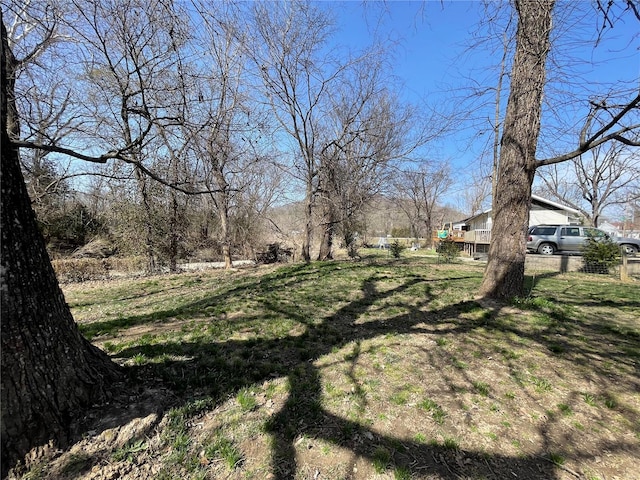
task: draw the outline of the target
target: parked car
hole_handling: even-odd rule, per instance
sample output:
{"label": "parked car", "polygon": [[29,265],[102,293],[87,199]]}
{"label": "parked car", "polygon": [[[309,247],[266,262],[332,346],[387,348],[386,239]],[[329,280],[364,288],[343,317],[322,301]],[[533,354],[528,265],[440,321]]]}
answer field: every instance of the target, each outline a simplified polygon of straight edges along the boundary
{"label": "parked car", "polygon": [[620,246],[623,251],[629,255],[634,255],[640,251],[640,239],[617,237],[611,237],[605,232],[599,229],[592,227],[572,225],[538,225],[530,227],[528,232],[527,249],[530,252],[551,255],[557,252],[564,252],[579,253],[588,238],[601,239],[609,239]]}

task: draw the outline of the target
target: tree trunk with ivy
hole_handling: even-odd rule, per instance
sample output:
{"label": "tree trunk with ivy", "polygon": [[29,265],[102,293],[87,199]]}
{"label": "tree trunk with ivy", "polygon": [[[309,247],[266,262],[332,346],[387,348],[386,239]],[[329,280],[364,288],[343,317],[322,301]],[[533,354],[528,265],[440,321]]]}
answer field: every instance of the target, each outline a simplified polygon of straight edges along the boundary
{"label": "tree trunk with ivy", "polygon": [[33,212],[20,167],[18,150],[11,144],[11,138],[17,137],[19,130],[14,98],[15,60],[8,46],[6,29],[2,21],[2,74],[1,143],[1,270],[0,287],[2,304],[1,321],[1,364],[2,372],[1,395],[1,456],[3,476],[33,448],[49,444],[63,447],[69,440],[71,419],[83,408],[107,398],[109,385],[120,376],[119,369],[103,352],[92,345],[81,335],[60,289]]}
{"label": "tree trunk with ivy", "polygon": [[550,45],[550,34],[552,23],[553,0],[530,1],[526,0],[516,0],[515,5],[518,16],[518,24],[516,36],[516,48],[511,77],[511,87],[504,124],[496,190],[493,205],[493,224],[489,257],[480,291],[481,295],[496,299],[508,299],[524,294],[524,272],[526,252],[526,236],[528,224],[532,183],[536,168],[536,150],[541,120],[542,102],[546,73],[546,60]]}

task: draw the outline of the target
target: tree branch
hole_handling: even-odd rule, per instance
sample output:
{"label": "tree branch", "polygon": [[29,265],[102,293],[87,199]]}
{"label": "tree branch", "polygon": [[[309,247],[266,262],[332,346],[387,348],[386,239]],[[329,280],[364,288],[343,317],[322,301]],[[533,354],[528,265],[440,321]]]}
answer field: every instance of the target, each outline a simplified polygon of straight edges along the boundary
{"label": "tree branch", "polygon": [[141,162],[133,160],[122,153],[122,151],[111,151],[99,156],[91,156],[80,153],[68,148],[60,147],[53,145],[36,144],[31,142],[19,141],[11,141],[17,148],[26,148],[64,154],[84,161],[95,163],[104,164],[111,160],[119,160],[131,165],[135,165],[143,173],[152,179],[163,185],[185,194],[190,195],[196,195],[214,193],[218,193],[223,190],[218,189],[213,189],[199,190],[187,189],[168,181],[159,175],[145,167]]}
{"label": "tree branch", "polygon": [[635,140],[627,137],[626,134],[640,129],[640,124],[631,125],[605,135],[605,133],[613,129],[620,120],[628,113],[640,105],[640,92],[636,97],[623,107],[617,114],[612,117],[610,121],[601,127],[597,132],[586,138],[586,132],[590,126],[598,110],[607,108],[602,104],[593,104],[594,108],[587,118],[585,125],[581,133],[579,146],[571,152],[554,157],[536,161],[536,168],[543,166],[555,164],[570,160],[600,145],[609,141],[617,141],[629,146],[640,146],[640,140]]}

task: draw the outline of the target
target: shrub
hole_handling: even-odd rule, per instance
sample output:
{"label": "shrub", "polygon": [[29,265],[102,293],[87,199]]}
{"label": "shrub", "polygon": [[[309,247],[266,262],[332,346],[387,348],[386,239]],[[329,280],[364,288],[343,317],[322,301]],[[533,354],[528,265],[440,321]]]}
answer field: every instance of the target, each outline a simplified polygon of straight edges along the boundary
{"label": "shrub", "polygon": [[81,282],[92,280],[102,280],[110,277],[112,271],[129,274],[138,273],[144,271],[146,261],[145,257],[111,257],[106,259],[84,258],[77,258],[55,259],[51,262],[55,272],[59,281],[64,283]]}
{"label": "shrub", "polygon": [[284,263],[289,262],[293,255],[292,249],[283,247],[278,243],[272,243],[267,246],[267,250],[262,252],[258,252],[256,256],[257,262],[266,264],[273,263]]}
{"label": "shrub", "polygon": [[440,241],[437,246],[436,250],[439,255],[447,262],[451,262],[460,255],[460,249],[454,240],[450,238],[445,238]]}
{"label": "shrub", "polygon": [[595,273],[608,274],[611,268],[619,263],[620,254],[620,250],[618,245],[609,239],[601,240],[597,240],[592,238],[588,238],[583,248],[583,267],[586,272]]}
{"label": "shrub", "polygon": [[397,239],[389,245],[391,255],[395,258],[400,258],[402,252],[405,248],[405,246],[401,245],[398,241]]}
{"label": "shrub", "polygon": [[358,251],[358,247],[357,234],[350,232],[344,232],[344,241],[347,251],[349,258],[354,259],[359,257]]}
{"label": "shrub", "polygon": [[100,280],[108,277],[110,267],[107,261],[98,259],[87,258],[81,259],[67,259],[53,260],[52,263],[54,270],[60,282],[81,282],[91,280]]}
{"label": "shrub", "polygon": [[66,252],[72,251],[82,246],[93,236],[103,232],[105,228],[100,219],[91,213],[87,207],[80,203],[76,203],[66,209],[58,210],[45,216],[40,223],[40,227],[50,249],[55,251]]}
{"label": "shrub", "polygon": [[359,257],[357,241],[354,241],[347,245],[347,253],[349,257],[349,258],[354,259]]}

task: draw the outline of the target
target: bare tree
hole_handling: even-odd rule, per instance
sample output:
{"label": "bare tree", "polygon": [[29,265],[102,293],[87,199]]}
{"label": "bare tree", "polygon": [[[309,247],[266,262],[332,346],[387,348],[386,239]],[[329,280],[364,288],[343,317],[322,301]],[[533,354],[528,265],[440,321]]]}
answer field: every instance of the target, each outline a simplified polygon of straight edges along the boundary
{"label": "bare tree", "polygon": [[462,201],[460,208],[467,216],[473,216],[485,210],[490,207],[490,203],[492,199],[493,179],[498,175],[485,173],[481,167],[465,186],[460,197]]}
{"label": "bare tree", "polygon": [[83,21],[73,25],[74,34],[82,41],[83,51],[84,86],[87,90],[88,98],[94,98],[95,119],[84,121],[85,125],[93,126],[92,134],[99,133],[101,142],[114,148],[120,144],[129,145],[127,153],[133,161],[133,171],[138,194],[144,210],[142,217],[147,259],[147,271],[152,272],[157,271],[157,249],[153,221],[156,208],[150,180],[140,166],[152,159],[158,159],[155,148],[148,148],[155,134],[155,126],[162,123],[167,107],[166,100],[174,87],[164,80],[175,67],[175,51],[165,47],[175,42],[175,17],[164,2],[129,3],[126,9],[121,5],[74,0],[75,5]]}
{"label": "bare tree", "polygon": [[[407,170],[400,173],[399,178],[393,183],[399,199],[403,199],[404,207],[403,209],[414,226],[414,230],[417,237],[421,235],[427,238],[430,246],[435,223],[434,215],[438,206],[442,201],[442,197],[453,183],[449,165],[445,163],[424,163],[415,170]],[[424,228],[419,228],[418,223]]]}
{"label": "bare tree", "polygon": [[380,53],[368,52],[352,63],[345,71],[342,88],[335,88],[331,96],[330,113],[323,124],[323,145],[320,156],[318,198],[322,214],[319,259],[331,258],[333,239],[337,232],[341,232],[344,246],[352,252],[357,233],[361,226],[361,215],[373,197],[381,192],[388,183],[394,171],[393,167],[402,159],[406,158],[424,139],[419,133],[420,120],[411,106],[402,105],[389,86],[393,84],[392,80],[383,76],[383,58]]}
{"label": "bare tree", "polygon": [[263,164],[264,157],[260,152],[260,143],[266,129],[266,123],[260,108],[256,108],[252,98],[247,77],[247,60],[243,34],[238,26],[241,22],[236,16],[237,12],[234,4],[220,4],[204,2],[194,2],[198,15],[191,15],[198,26],[195,30],[193,42],[199,50],[200,61],[181,66],[179,83],[184,85],[181,102],[186,106],[179,116],[181,137],[188,143],[194,167],[203,190],[208,192],[209,202],[215,213],[219,232],[218,237],[226,267],[232,268],[233,221],[242,205],[243,193],[255,179],[253,175],[257,164]]}
{"label": "bare tree", "polygon": [[640,157],[638,152],[618,142],[600,145],[565,164],[554,164],[537,172],[544,184],[543,192],[563,203],[580,211],[588,223],[597,227],[604,212],[612,207],[618,207],[636,199],[640,193]]}
{"label": "bare tree", "polygon": [[332,27],[332,22],[325,11],[312,4],[295,1],[273,4],[255,3],[253,11],[253,32],[256,42],[249,47],[265,89],[265,95],[283,130],[295,144],[291,161],[291,173],[302,183],[304,190],[304,212],[305,220],[302,247],[302,256],[305,261],[311,261],[310,251],[312,239],[315,203],[318,192],[320,152],[319,131],[324,112],[323,107],[331,86],[344,67],[323,50]]}

